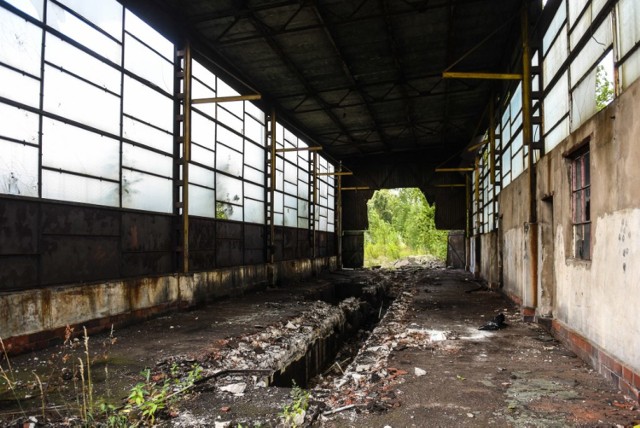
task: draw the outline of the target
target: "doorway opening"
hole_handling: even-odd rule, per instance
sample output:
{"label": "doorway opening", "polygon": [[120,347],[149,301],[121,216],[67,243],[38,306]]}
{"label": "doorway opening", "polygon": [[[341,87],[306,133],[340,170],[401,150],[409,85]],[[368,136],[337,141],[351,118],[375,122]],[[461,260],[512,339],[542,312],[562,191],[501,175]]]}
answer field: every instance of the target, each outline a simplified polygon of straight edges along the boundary
{"label": "doorway opening", "polygon": [[369,226],[364,236],[364,267],[371,267],[378,266],[387,267],[392,266],[403,260],[411,258],[413,262],[418,261],[440,260],[445,262],[447,251],[447,238],[448,232],[443,230],[436,230],[435,223],[435,205],[430,205],[421,190],[417,188],[401,188],[377,190],[367,204]]}

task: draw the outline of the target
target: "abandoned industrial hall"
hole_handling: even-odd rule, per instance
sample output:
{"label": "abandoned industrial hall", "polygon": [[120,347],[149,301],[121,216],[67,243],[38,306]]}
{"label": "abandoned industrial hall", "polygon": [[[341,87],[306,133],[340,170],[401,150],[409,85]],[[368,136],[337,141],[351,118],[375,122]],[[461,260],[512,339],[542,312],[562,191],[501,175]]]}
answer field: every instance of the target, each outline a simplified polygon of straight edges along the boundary
{"label": "abandoned industrial hall", "polygon": [[[359,298],[332,303],[346,312],[367,303],[378,319],[424,282],[430,290],[461,280],[504,302],[511,333],[533,327],[576,355],[608,386],[638,403],[640,393],[640,119],[640,2],[629,0],[214,0],[0,0],[0,333],[3,362],[89,336],[210,307],[234,315],[230,305],[282,287],[316,298],[333,280],[332,297]],[[435,209],[435,227],[450,232],[447,264],[412,276],[363,268],[363,246],[368,226],[367,203],[378,189],[419,188]],[[266,326],[282,304],[257,304],[252,325]],[[316,306],[302,311],[329,321],[333,309]],[[393,291],[393,277],[417,287]],[[463,293],[458,308],[480,297],[475,293]]]}

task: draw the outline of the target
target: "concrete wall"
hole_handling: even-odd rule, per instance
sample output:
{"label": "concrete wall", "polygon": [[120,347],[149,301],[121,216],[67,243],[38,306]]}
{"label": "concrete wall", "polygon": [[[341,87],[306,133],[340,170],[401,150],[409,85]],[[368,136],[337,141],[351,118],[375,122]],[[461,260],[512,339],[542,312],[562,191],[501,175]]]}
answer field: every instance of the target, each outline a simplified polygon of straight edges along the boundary
{"label": "concrete wall", "polygon": [[44,288],[8,293],[0,293],[1,337],[9,352],[13,354],[44,347],[61,339],[68,324],[79,331],[83,325],[91,332],[107,329],[112,325],[124,325],[174,309],[199,305],[220,297],[236,295],[274,283],[294,281],[313,275],[325,269],[336,270],[336,256],[323,258],[294,260],[275,263],[225,268],[189,274],[178,274],[103,282],[92,284],[81,284]]}
{"label": "concrete wall", "polygon": [[[502,191],[499,198],[501,221],[500,236],[503,252],[503,291],[525,307],[533,302],[531,293],[529,233],[536,227],[539,233],[537,298],[536,313],[537,317],[553,317],[553,331],[624,391],[639,398],[640,374],[640,318],[637,313],[640,302],[640,123],[640,80],[628,89],[608,107],[593,117],[550,152],[544,155],[537,164],[537,193],[538,225],[528,225],[528,176],[526,171]],[[571,215],[570,160],[566,155],[588,142],[591,160],[591,194],[592,260],[581,260],[573,257]],[[493,275],[493,266],[483,261],[480,272],[488,281]],[[488,235],[483,240],[483,257],[496,245]]]}

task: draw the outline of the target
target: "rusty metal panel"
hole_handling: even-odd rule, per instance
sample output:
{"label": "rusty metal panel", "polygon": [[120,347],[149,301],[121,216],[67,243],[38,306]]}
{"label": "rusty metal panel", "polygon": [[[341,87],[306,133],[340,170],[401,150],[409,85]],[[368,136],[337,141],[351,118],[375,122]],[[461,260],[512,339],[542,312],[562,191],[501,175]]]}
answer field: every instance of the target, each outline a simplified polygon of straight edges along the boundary
{"label": "rusty metal panel", "polygon": [[312,256],[312,246],[311,248],[312,243],[309,236],[309,231],[306,229],[297,229],[297,239],[296,258],[308,258]]}
{"label": "rusty metal panel", "polygon": [[137,213],[128,213],[126,212],[122,214],[122,248],[124,252],[128,252],[171,251],[171,245],[172,219],[170,216],[151,214]]}
{"label": "rusty metal panel", "polygon": [[11,199],[3,199],[0,205],[0,255],[12,255],[33,254],[37,254],[38,204],[34,202]]}
{"label": "rusty metal panel", "polygon": [[244,224],[244,264],[256,264],[265,263],[265,226],[252,224]]}
{"label": "rusty metal panel", "polygon": [[189,266],[191,271],[206,270],[210,270],[215,268],[216,262],[216,220],[212,219],[198,218],[191,218],[189,224]]}
{"label": "rusty metal panel", "polygon": [[321,257],[325,257],[328,255],[327,248],[327,233],[325,232],[317,232],[316,240],[317,250],[317,255]]}
{"label": "rusty metal panel", "polygon": [[343,208],[343,230],[364,230],[368,228],[368,218],[367,201],[373,196],[373,191],[350,191],[348,192],[343,192],[342,198]]}
{"label": "rusty metal panel", "polygon": [[243,244],[242,240],[222,239],[217,239],[216,263],[217,267],[226,267],[243,265]]}
{"label": "rusty metal panel", "polygon": [[42,253],[41,257],[42,277],[42,284],[47,285],[54,284],[90,281],[116,278],[120,277],[119,237],[99,236],[80,236],[44,235],[42,239]]}
{"label": "rusty metal panel", "polygon": [[169,252],[143,252],[139,253],[127,253],[123,254],[122,273],[124,277],[151,275],[164,274],[173,272],[173,254]]}
{"label": "rusty metal panel", "polygon": [[38,286],[38,260],[37,256],[0,256],[0,291],[20,290]]}
{"label": "rusty metal panel", "polygon": [[117,210],[81,206],[69,204],[61,204],[42,202],[42,213],[41,228],[43,235],[72,235],[95,236],[120,236],[120,212]]}
{"label": "rusty metal panel", "polygon": [[465,189],[453,188],[445,192],[441,191],[436,194],[435,209],[435,224],[437,229],[442,230],[458,230],[466,228],[466,193]]}
{"label": "rusty metal panel", "polygon": [[274,227],[274,261],[280,261],[284,260],[284,233],[282,227]]}
{"label": "rusty metal panel", "polygon": [[297,248],[298,243],[297,234],[297,229],[285,227],[283,228],[284,242],[284,251],[283,255],[285,260],[292,260],[296,258]]}

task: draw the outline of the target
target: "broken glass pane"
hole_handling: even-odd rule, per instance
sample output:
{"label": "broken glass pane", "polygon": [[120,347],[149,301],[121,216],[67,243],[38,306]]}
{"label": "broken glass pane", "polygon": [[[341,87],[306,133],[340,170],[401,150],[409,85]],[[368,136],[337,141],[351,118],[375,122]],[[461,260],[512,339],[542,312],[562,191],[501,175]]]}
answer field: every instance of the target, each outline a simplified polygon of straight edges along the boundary
{"label": "broken glass pane", "polygon": [[44,92],[44,109],[48,111],[113,134],[119,134],[120,124],[120,98],[74,77],[51,66],[45,65]]}
{"label": "broken glass pane", "polygon": [[36,197],[38,196],[38,148],[26,145],[0,139],[0,167],[0,193]]}
{"label": "broken glass pane", "polygon": [[80,173],[98,177],[119,180],[120,174],[119,168],[120,158],[120,144],[118,140],[111,138],[51,119],[43,118],[42,151],[42,164],[47,167]]}
{"label": "broken glass pane", "polygon": [[118,207],[119,201],[119,188],[118,183],[94,178],[84,177],[57,171],[42,170],[42,197],[50,199]]}
{"label": "broken glass pane", "polygon": [[216,170],[223,171],[235,176],[241,176],[242,172],[242,154],[221,144],[217,144],[216,163]]}
{"label": "broken glass pane", "polygon": [[121,45],[104,34],[98,31],[52,2],[48,2],[47,15],[47,24],[98,54],[119,65],[121,64]]}
{"label": "broken glass pane", "polygon": [[189,192],[189,215],[208,217],[211,218],[215,218],[216,213],[215,206],[215,190],[205,188],[191,184],[188,185]]}
{"label": "broken glass pane", "polygon": [[125,55],[124,62],[125,68],[143,78],[167,92],[172,93],[174,82],[173,69],[173,64],[144,45],[128,34],[125,37]]}
{"label": "broken glass pane", "polygon": [[40,72],[42,41],[42,30],[38,27],[21,18],[5,9],[0,8],[0,47],[0,62],[9,65],[26,72],[34,76],[40,77]]}
{"label": "broken glass pane", "polygon": [[172,180],[134,171],[127,169],[123,169],[122,188],[122,203],[124,208],[128,208],[169,213],[173,212],[172,193]]}
{"label": "broken glass pane", "polygon": [[127,9],[125,9],[125,27],[126,31],[132,34],[159,53],[168,60],[172,61],[174,54],[174,48],[173,44],[158,32]]}

